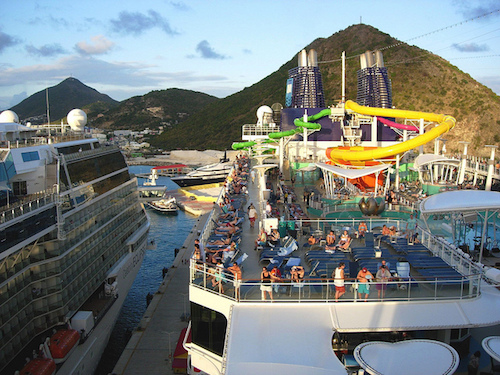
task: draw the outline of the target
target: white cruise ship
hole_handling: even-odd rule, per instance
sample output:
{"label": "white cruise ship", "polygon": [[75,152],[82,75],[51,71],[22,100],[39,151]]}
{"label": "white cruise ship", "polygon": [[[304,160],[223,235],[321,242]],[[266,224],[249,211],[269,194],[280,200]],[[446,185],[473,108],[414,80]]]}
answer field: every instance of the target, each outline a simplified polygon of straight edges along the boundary
{"label": "white cruise ship", "polygon": [[0,231],[0,372],[7,375],[18,371],[22,374],[93,374],[101,357],[126,296],[141,265],[145,251],[149,229],[149,222],[143,207],[139,202],[136,179],[130,176],[124,157],[118,148],[103,146],[83,132],[87,117],[82,110],[72,110],[68,116],[69,125],[30,127],[18,124],[17,117],[12,111],[4,111],[0,116],[0,190],[1,194]]}
{"label": "white cruise ship", "polygon": [[[465,373],[471,354],[480,349],[483,336],[498,334],[500,321],[500,271],[495,260],[499,253],[494,219],[500,211],[500,192],[460,189],[469,180],[473,186],[482,178],[490,191],[493,172],[493,162],[487,175],[467,166],[467,152],[453,163],[428,165],[425,173],[407,174],[404,185],[399,166],[409,154],[419,153],[419,147],[453,128],[456,120],[449,116],[391,109],[389,85],[384,81],[385,108],[375,108],[346,101],[327,109],[296,107],[281,110],[281,127],[269,126],[261,118],[253,130],[246,124],[243,130],[244,142],[232,145],[250,157],[238,160],[238,176],[233,175],[219,201],[224,210],[214,209],[201,235],[205,259],[195,251],[191,264],[190,283],[191,321],[183,343],[189,354],[188,366],[191,373],[224,374],[442,374]],[[299,71],[291,70],[291,75],[319,75],[314,52],[308,64],[305,52],[299,55]],[[245,215],[251,202],[257,210],[257,224],[253,227]],[[259,228],[269,234],[277,229],[281,240],[260,239]],[[234,183],[247,185],[248,194],[230,194]],[[484,349],[493,360],[500,360],[500,350]],[[374,86],[359,81],[367,97],[378,96],[368,91]],[[490,368],[489,356],[483,354],[479,368]],[[494,234],[496,248],[486,245],[489,230]],[[466,245],[466,237],[474,233],[477,247]],[[223,244],[227,234],[236,243],[236,249]],[[295,81],[290,77],[286,92],[295,93]],[[421,191],[430,183],[438,187],[434,193]],[[270,143],[277,151],[273,154],[264,153]],[[258,174],[255,182],[249,177],[251,168]],[[269,276],[275,265],[280,275]],[[268,107],[263,110],[275,119],[273,111]],[[379,79],[388,73],[378,68]],[[357,77],[371,77],[369,71]],[[444,156],[432,160],[447,161]],[[230,266],[238,264],[241,272]],[[396,172],[387,169],[394,164]]]}

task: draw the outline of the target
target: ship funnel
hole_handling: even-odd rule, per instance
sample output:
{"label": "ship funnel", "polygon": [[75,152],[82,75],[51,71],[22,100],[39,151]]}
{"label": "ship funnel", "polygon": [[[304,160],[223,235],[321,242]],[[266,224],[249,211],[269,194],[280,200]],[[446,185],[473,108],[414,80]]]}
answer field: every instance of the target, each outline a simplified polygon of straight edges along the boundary
{"label": "ship funnel", "polygon": [[375,63],[373,55],[371,51],[366,51],[364,55],[365,55],[367,67],[373,67],[374,63]]}
{"label": "ship funnel", "polygon": [[375,60],[378,68],[384,67],[384,64],[383,55],[381,51],[378,50],[374,52],[375,56]]}
{"label": "ship funnel", "polygon": [[307,53],[305,49],[304,49],[299,53],[298,62],[298,66],[300,67],[304,67],[308,65],[307,60]]}
{"label": "ship funnel", "polygon": [[314,67],[318,67],[317,54],[316,50],[312,49],[311,49],[308,54],[308,66]]}

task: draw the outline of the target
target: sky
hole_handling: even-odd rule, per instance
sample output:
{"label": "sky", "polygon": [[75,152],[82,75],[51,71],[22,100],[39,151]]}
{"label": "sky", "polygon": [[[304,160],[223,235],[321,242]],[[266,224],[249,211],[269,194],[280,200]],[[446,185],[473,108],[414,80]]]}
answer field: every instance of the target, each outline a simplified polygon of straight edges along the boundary
{"label": "sky", "polygon": [[397,39],[439,55],[500,95],[500,0],[349,0],[168,0],[88,0],[84,1],[50,0],[39,1],[23,0],[0,0],[3,18],[0,24],[0,109],[7,109],[33,94],[73,77],[118,101],[155,90],[178,88],[203,92],[222,98],[237,92],[261,80],[275,71],[316,38],[325,38],[354,24],[368,24]]}

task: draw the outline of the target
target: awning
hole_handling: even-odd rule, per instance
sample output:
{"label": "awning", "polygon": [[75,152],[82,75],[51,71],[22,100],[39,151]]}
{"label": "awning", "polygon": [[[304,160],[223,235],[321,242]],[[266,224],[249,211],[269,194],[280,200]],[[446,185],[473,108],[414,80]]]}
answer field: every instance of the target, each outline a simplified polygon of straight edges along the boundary
{"label": "awning", "polygon": [[306,172],[311,171],[313,171],[317,169],[317,168],[316,164],[312,163],[309,164],[309,165],[298,169],[298,171]]}
{"label": "awning", "polygon": [[235,305],[231,319],[230,332],[228,342],[227,363],[226,374],[251,375],[257,374],[320,375],[346,374],[345,368],[335,355],[332,349],[332,337],[334,332],[332,328],[332,319],[329,309],[319,304],[304,306],[296,304],[287,305],[279,304],[272,305],[269,301],[267,305],[245,306]]}
{"label": "awning", "polygon": [[393,343],[376,341],[363,343],[357,346],[354,351],[354,356],[359,365],[370,374],[377,375],[395,375],[404,374],[408,375],[433,374],[453,374],[459,366],[460,360],[459,356],[456,350],[449,345],[439,341],[420,339],[422,340],[410,340]]}
{"label": "awning", "polygon": [[420,204],[420,210],[422,214],[428,214],[450,212],[475,212],[488,210],[493,211],[500,210],[500,192],[477,190],[457,190],[455,191],[445,192],[431,196],[423,200]]}
{"label": "awning", "polygon": [[425,165],[439,162],[441,163],[457,165],[460,163],[460,160],[455,159],[451,159],[441,155],[429,154],[420,154],[414,161],[414,163],[413,167],[418,170],[420,167]]}
{"label": "awning", "polygon": [[323,163],[315,163],[315,165],[325,171],[327,171],[335,174],[349,179],[353,179],[361,177],[383,171],[390,167],[390,164],[382,164],[374,166],[361,168],[345,168],[337,166],[327,164]]}

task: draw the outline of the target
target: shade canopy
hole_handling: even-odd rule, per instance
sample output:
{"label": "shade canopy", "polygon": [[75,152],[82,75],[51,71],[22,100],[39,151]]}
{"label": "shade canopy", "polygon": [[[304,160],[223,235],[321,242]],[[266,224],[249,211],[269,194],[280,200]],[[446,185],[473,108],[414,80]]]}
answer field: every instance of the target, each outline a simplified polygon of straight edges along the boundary
{"label": "shade canopy", "polygon": [[482,346],[485,351],[496,361],[500,361],[500,336],[489,336],[491,337],[487,337],[482,340]]}
{"label": "shade canopy", "polygon": [[361,168],[345,168],[337,166],[327,164],[323,163],[315,163],[315,165],[325,171],[330,172],[335,174],[349,179],[353,179],[365,176],[379,172],[385,170],[390,167],[390,164],[382,164],[374,166]]}
{"label": "shade canopy", "polygon": [[434,163],[439,163],[459,165],[460,161],[456,159],[451,159],[446,157],[442,155],[428,154],[420,154],[414,161],[414,168],[418,170],[422,166]]}
{"label": "shade canopy", "polygon": [[397,375],[404,374],[408,375],[433,374],[440,375],[453,374],[456,370],[460,362],[459,356],[456,350],[449,345],[438,341],[420,339],[422,340],[409,340],[393,343],[376,341],[363,343],[357,346],[354,351],[354,356],[359,365],[370,374],[375,375]]}
{"label": "shade canopy", "polygon": [[493,211],[500,210],[500,192],[477,190],[459,190],[453,191],[445,192],[431,196],[423,200],[420,204],[420,210],[422,214],[427,214],[451,212],[464,212]]}

